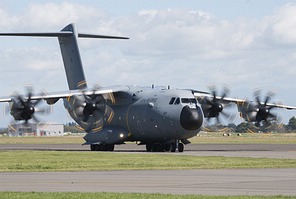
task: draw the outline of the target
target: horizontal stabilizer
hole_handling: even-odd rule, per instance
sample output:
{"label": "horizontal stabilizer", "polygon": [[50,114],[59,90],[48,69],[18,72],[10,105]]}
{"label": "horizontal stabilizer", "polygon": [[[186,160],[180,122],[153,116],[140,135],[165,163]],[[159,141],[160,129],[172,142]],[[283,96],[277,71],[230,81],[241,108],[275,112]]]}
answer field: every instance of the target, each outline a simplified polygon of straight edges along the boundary
{"label": "horizontal stabilizer", "polygon": [[78,33],[78,37],[87,38],[94,38],[109,39],[130,39],[127,37],[122,37],[114,36],[100,35],[86,34]]}
{"label": "horizontal stabilizer", "polygon": [[26,36],[43,37],[67,37],[73,35],[73,32],[71,31],[62,31],[60,32],[52,32],[44,33],[46,32],[42,33],[0,33],[0,36]]}
{"label": "horizontal stabilizer", "polygon": [[[25,36],[42,37],[69,37],[73,35],[73,32],[71,31],[61,31],[59,32],[55,32],[31,33],[0,33],[0,36]],[[88,34],[78,33],[78,37],[85,38],[92,38],[109,39],[130,39],[127,37],[120,37],[116,36],[100,35]]]}

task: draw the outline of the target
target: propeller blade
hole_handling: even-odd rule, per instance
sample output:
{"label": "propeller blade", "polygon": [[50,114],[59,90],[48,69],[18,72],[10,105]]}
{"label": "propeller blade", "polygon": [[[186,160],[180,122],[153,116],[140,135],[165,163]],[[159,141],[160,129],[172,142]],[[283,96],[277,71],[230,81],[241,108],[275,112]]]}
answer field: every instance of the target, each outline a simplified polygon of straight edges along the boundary
{"label": "propeller blade", "polygon": [[33,92],[32,93],[33,89],[31,86],[26,86],[26,96],[21,95],[16,92],[13,92],[17,94],[12,97],[12,101],[10,109],[10,114],[14,117],[15,121],[23,121],[26,125],[29,121],[31,119],[36,122],[40,122],[40,121],[36,116],[35,114],[41,113],[42,114],[48,113],[48,109],[40,107],[41,108],[37,108],[35,107],[41,104],[42,99],[32,100]]}
{"label": "propeller blade", "polygon": [[32,117],[32,121],[33,119],[35,123],[40,123],[40,119],[37,119],[39,118],[35,115],[33,115]]}
{"label": "propeller blade", "polygon": [[215,86],[209,86],[208,88],[210,89],[212,96],[211,98],[207,97],[204,98],[201,102],[205,117],[210,118],[216,118],[217,123],[221,123],[221,115],[224,117],[228,117],[226,118],[231,119],[230,115],[224,112],[224,108],[232,106],[231,104],[221,104],[223,103],[223,99],[229,94],[230,90],[227,86],[224,86],[223,89],[222,94],[219,96]]}
{"label": "propeller blade", "polygon": [[[270,118],[273,118],[277,120],[277,115],[271,113],[270,111],[276,107],[270,106],[268,106],[268,102],[269,104],[272,98],[275,94],[275,92],[271,91],[269,91],[263,98],[261,95],[261,91],[262,90],[258,89],[254,91],[255,103],[254,105],[250,104],[250,108],[248,108],[248,112],[250,113],[252,112],[256,112],[255,121],[255,125],[258,127],[260,127],[261,122],[265,121],[266,123],[270,123],[268,122]],[[264,99],[264,101],[262,103],[260,99]]]}
{"label": "propeller blade", "polygon": [[31,101],[31,99],[33,91],[33,87],[30,85],[29,85],[25,86],[25,87],[27,91],[27,95],[28,97],[27,102],[30,101]]}
{"label": "propeller blade", "polygon": [[213,98],[214,103],[216,100],[216,91],[214,91],[212,92]]}
{"label": "propeller blade", "polygon": [[43,99],[37,99],[39,100],[35,100],[32,104],[34,107],[38,105],[42,100]]}
{"label": "propeller blade", "polygon": [[18,96],[18,100],[20,101],[24,108],[26,105],[26,104],[24,100],[21,96]]}
{"label": "propeller blade", "polygon": [[227,113],[224,111],[222,111],[221,114],[222,115],[226,118],[228,119],[231,118],[232,114]]}
{"label": "propeller blade", "polygon": [[35,108],[35,111],[36,113],[45,114],[43,115],[51,113],[52,107],[45,107],[43,108]]}
{"label": "propeller blade", "polygon": [[88,115],[84,115],[82,120],[83,122],[87,122],[89,120],[90,116]]}
{"label": "propeller blade", "polygon": [[215,117],[216,121],[216,124],[221,124],[221,122],[220,117]]}
{"label": "propeller blade", "polygon": [[[212,105],[213,105],[212,101],[208,98],[207,97],[203,99],[206,101],[207,105]],[[208,106],[210,107],[212,106]]]}
{"label": "propeller blade", "polygon": [[114,99],[108,94],[101,94],[99,95],[95,94],[98,88],[94,87],[93,91],[87,95],[86,94],[86,90],[82,91],[81,90],[83,97],[78,98],[80,97],[78,95],[76,100],[76,97],[73,102],[74,106],[73,112],[78,121],[80,120],[83,123],[80,123],[81,127],[87,132],[91,132],[98,131],[103,127],[104,123],[105,122],[106,122],[110,123],[113,118],[114,114],[112,108],[108,106],[109,102],[108,100],[114,101]]}
{"label": "propeller blade", "polygon": [[94,122],[95,122],[93,117],[89,118],[88,127],[84,130],[88,133],[91,132],[94,126]]}
{"label": "propeller blade", "polygon": [[229,94],[230,90],[228,87],[224,86],[223,94],[222,95],[221,99],[223,99]]}

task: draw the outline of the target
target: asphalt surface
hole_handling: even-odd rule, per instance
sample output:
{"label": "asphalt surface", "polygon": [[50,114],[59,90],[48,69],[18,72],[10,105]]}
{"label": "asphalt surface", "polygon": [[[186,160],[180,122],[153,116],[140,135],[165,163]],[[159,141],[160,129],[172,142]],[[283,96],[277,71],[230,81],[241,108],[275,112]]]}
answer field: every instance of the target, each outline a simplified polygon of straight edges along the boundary
{"label": "asphalt surface", "polygon": [[[207,156],[214,156],[237,157],[248,157],[277,158],[281,158],[296,159],[296,144],[190,144],[185,146],[185,151],[182,153],[170,153],[177,155],[184,155]],[[90,151],[89,146],[83,146],[79,144],[0,144],[0,151],[3,150],[42,150],[65,151]],[[140,153],[147,154],[145,146],[138,146],[135,144],[128,144],[124,145],[115,145],[115,152]]]}
{"label": "asphalt surface", "polygon": [[276,195],[280,194],[287,195],[296,195],[296,169],[242,169],[230,170],[198,170],[158,171],[110,171],[88,172],[66,172],[46,173],[42,172],[18,173],[0,173],[0,191],[19,191],[64,192],[123,192],[146,193],[192,194],[229,195]]}
{"label": "asphalt surface", "polygon": [[[0,173],[0,191],[51,192],[123,192],[146,193],[194,194],[223,195],[296,195],[296,168],[294,169],[250,169],[192,170],[169,170],[161,171],[157,170],[133,171],[106,171],[74,172],[5,172]],[[186,146],[184,153],[170,153],[177,156],[182,155],[211,156],[222,156],[233,157],[237,156],[250,157],[283,158],[296,159],[296,145],[290,144],[281,145],[281,144],[194,144]],[[73,144],[59,145],[49,145],[45,144],[31,145],[24,145],[6,144],[0,146],[0,152],[4,150],[45,150],[68,151],[88,151],[90,147]],[[114,153],[142,153],[145,158],[145,147],[132,144],[126,144],[128,145],[116,146]]]}

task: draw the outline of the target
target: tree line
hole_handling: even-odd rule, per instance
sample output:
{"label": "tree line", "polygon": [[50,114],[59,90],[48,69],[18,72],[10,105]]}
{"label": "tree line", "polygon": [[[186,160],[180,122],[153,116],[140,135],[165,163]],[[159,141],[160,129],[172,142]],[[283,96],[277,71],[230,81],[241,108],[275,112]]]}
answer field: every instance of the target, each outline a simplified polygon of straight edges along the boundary
{"label": "tree line", "polygon": [[253,123],[247,122],[243,122],[237,125],[233,123],[231,123],[227,125],[216,124],[214,125],[206,126],[206,130],[211,131],[226,131],[231,132],[246,133],[250,132],[259,133],[269,132],[286,133],[296,132],[296,119],[293,115],[289,120],[288,124],[285,124],[279,123],[275,121],[269,121],[268,123],[264,123],[259,126]]}

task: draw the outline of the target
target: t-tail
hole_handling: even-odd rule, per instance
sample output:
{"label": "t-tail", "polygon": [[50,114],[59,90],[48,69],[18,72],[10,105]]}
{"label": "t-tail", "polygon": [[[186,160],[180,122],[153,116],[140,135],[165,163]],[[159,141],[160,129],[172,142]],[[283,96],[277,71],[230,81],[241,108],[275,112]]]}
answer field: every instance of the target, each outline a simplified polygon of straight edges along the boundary
{"label": "t-tail", "polygon": [[65,71],[66,73],[69,90],[78,89],[83,89],[87,87],[86,81],[83,69],[83,67],[80,55],[77,38],[78,36],[75,25],[73,24],[69,24],[69,25],[62,29],[61,32],[67,32],[71,33],[67,36],[58,36],[59,43],[62,55]]}
{"label": "t-tail", "polygon": [[77,32],[75,24],[70,24],[65,27],[59,32],[32,33],[0,33],[0,36],[22,36],[45,37],[58,37],[60,47],[67,79],[69,90],[82,89],[86,88],[87,86],[80,54],[78,44],[77,37],[91,38],[112,39],[130,39],[126,37],[109,36],[103,35],[83,34]]}

